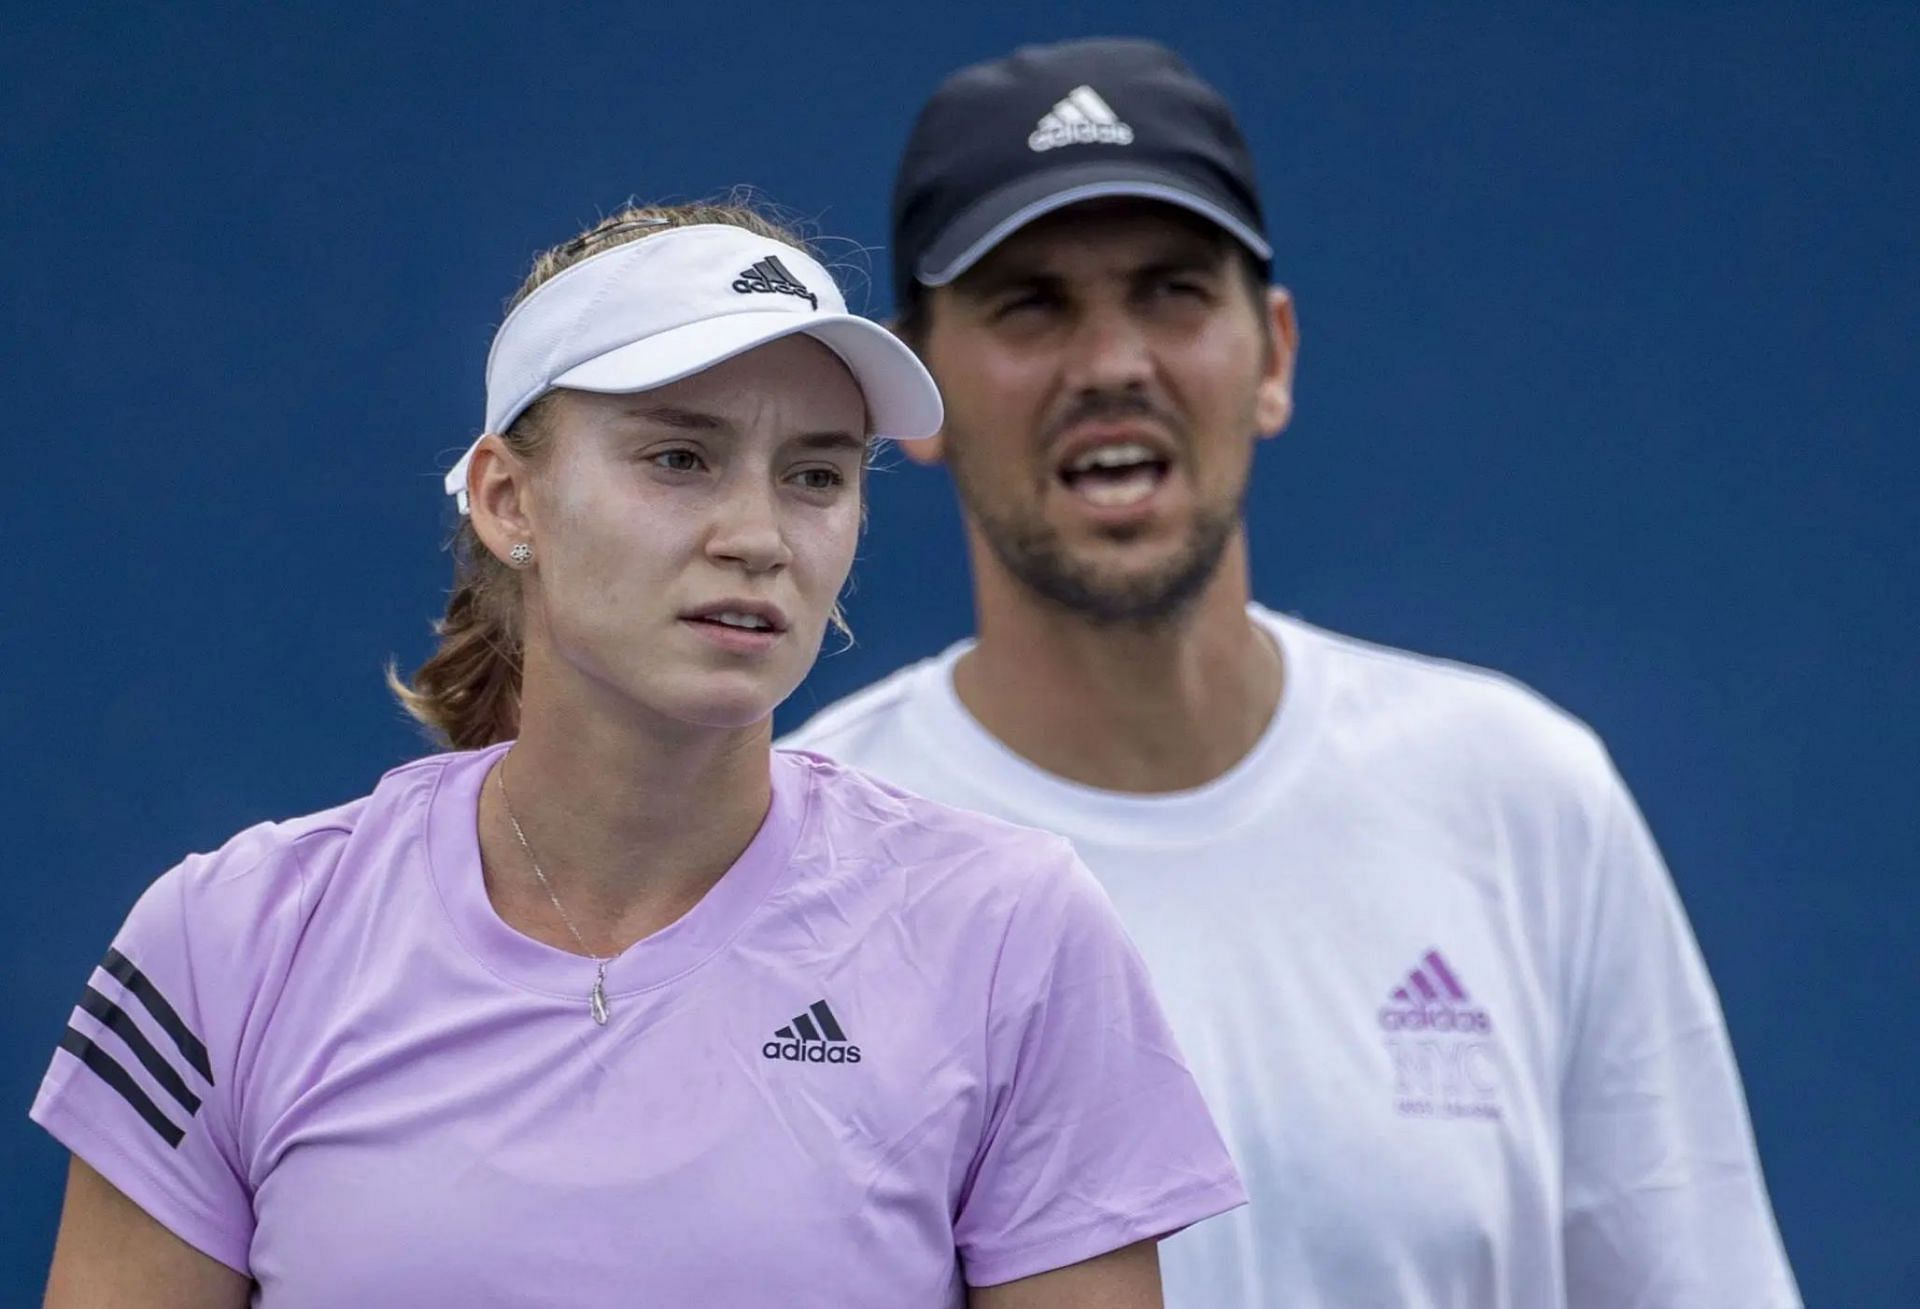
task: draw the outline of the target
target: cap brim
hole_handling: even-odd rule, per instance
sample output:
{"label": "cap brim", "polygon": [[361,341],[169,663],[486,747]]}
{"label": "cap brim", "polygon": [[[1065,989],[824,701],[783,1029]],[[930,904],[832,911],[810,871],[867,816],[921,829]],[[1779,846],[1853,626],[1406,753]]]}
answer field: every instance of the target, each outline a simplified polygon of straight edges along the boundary
{"label": "cap brim", "polygon": [[552,380],[553,387],[614,394],[641,392],[669,385],[772,341],[799,334],[811,336],[835,352],[852,373],[865,398],[871,435],[895,439],[921,439],[938,433],[944,416],[937,386],[915,354],[884,327],[857,316],[746,312],[726,315],[679,327],[616,349],[578,365]]}
{"label": "cap brim", "polygon": [[1152,165],[1124,160],[1110,160],[1039,172],[988,193],[960,214],[921,255],[914,276],[923,286],[942,286],[953,282],[1010,235],[1042,216],[1079,202],[1112,197],[1134,197],[1161,201],[1193,212],[1223,228],[1264,261],[1271,259],[1271,247],[1253,225],[1234,212],[1235,207],[1227,196],[1211,193],[1190,178]]}

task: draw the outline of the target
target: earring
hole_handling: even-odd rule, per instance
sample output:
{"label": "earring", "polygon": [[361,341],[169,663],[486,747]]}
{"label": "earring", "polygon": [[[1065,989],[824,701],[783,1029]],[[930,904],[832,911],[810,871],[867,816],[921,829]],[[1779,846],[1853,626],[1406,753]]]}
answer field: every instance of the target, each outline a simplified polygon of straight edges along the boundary
{"label": "earring", "polygon": [[508,553],[509,562],[515,567],[524,567],[532,562],[534,555],[531,545],[525,542],[521,542],[514,545]]}

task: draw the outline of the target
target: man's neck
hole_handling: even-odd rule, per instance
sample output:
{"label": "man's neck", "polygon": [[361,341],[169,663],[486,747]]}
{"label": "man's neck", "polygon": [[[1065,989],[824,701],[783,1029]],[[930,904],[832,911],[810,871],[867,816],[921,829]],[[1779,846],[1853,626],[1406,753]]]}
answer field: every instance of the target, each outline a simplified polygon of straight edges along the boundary
{"label": "man's neck", "polygon": [[545,895],[510,824],[498,773],[534,857],[592,953],[612,953],[678,919],[693,907],[735,862],[761,826],[770,803],[769,724],[729,731],[642,722],[625,706],[581,703],[578,697],[548,690],[554,683],[532,668],[518,739],[482,792],[479,827],[490,897],[513,926],[568,949],[573,942],[555,931]]}
{"label": "man's neck", "polygon": [[1084,785],[1123,792],[1157,793],[1196,788],[1222,775],[1249,753],[1278,709],[1285,671],[1278,647],[1247,615],[1248,577],[1244,537],[1236,537],[1204,592],[1179,617],[1151,626],[1097,623],[1040,598],[985,559],[975,558],[980,639],[953,670],[956,695],[982,726],[1010,749],[1048,772]]}

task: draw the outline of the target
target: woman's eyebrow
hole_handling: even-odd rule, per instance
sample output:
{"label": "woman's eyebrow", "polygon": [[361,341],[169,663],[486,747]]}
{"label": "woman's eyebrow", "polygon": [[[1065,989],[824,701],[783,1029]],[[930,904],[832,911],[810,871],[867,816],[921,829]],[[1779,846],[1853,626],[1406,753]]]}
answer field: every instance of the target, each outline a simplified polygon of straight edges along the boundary
{"label": "woman's eyebrow", "polygon": [[[669,405],[642,404],[629,407],[623,411],[626,417],[675,430],[727,434],[736,430],[732,421],[721,415]],[[862,451],[866,448],[866,439],[860,434],[838,429],[799,433],[789,439],[791,443],[810,450],[831,451],[841,450]]]}
{"label": "woman's eyebrow", "polygon": [[724,418],[714,414],[667,405],[638,405],[625,410],[628,416],[677,430],[714,432],[731,430],[732,424]]}
{"label": "woman's eyebrow", "polygon": [[794,444],[809,450],[864,452],[867,442],[865,438],[850,432],[835,430],[800,434],[793,439]]}

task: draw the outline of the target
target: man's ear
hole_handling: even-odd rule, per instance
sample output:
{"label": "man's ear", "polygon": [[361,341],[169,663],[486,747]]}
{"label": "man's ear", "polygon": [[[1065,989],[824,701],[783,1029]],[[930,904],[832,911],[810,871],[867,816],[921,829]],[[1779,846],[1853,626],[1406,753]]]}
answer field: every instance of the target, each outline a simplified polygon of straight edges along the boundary
{"label": "man's ear", "polygon": [[534,527],[528,512],[528,465],[496,435],[488,434],[475,446],[468,470],[467,481],[470,521],[485,548],[504,564],[515,544],[534,545]]}
{"label": "man's ear", "polygon": [[[903,440],[896,443],[910,460],[924,466],[931,466],[944,462],[944,428],[939,432],[925,439]],[[884,324],[888,331],[918,354],[916,344],[901,333],[900,320],[896,316]]]}
{"label": "man's ear", "polygon": [[1284,287],[1274,286],[1268,289],[1266,310],[1269,316],[1270,349],[1256,399],[1256,425],[1263,438],[1275,436],[1287,426],[1293,414],[1292,392],[1299,341],[1299,330],[1291,296]]}
{"label": "man's ear", "polygon": [[928,438],[898,441],[896,444],[911,461],[924,466],[931,466],[944,462],[944,429]]}

